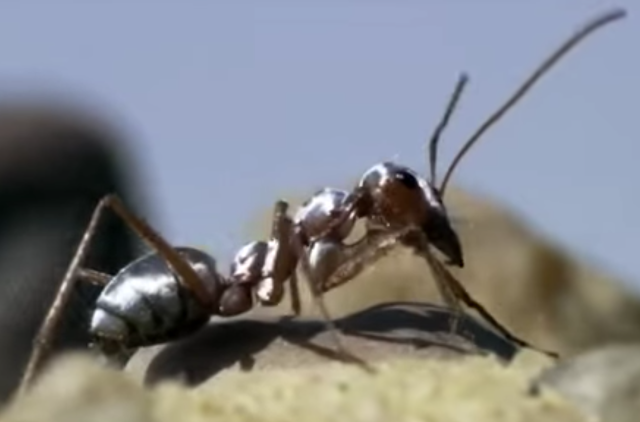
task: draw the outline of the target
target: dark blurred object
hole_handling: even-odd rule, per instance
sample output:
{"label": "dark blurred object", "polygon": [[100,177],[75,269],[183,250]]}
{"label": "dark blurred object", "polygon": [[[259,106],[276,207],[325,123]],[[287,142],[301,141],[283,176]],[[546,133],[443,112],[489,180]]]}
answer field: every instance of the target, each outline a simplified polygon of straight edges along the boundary
{"label": "dark blurred object", "polygon": [[[0,104],[0,401],[5,401],[15,388],[26,364],[34,338],[93,210],[102,195],[116,191],[129,204],[132,196],[132,175],[127,174],[132,163],[114,127],[110,127],[91,113],[53,103],[34,103]],[[111,215],[106,215],[87,262],[90,267],[112,274],[134,257],[137,242],[121,222]],[[86,333],[93,301],[100,289],[89,285],[78,285],[57,336],[54,351],[87,347],[89,340]]]}

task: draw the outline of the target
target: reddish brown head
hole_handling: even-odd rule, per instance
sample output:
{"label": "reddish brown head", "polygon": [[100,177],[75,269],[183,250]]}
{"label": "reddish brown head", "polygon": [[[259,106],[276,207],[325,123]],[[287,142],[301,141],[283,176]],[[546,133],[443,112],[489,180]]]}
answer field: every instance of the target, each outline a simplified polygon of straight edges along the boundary
{"label": "reddish brown head", "polygon": [[421,176],[407,167],[389,162],[384,162],[374,166],[366,172],[360,183],[360,188],[366,190],[370,205],[366,215],[375,223],[387,228],[397,228],[411,226],[417,226],[422,228],[427,240],[437,249],[447,257],[449,264],[462,267],[464,263],[461,244],[457,235],[451,225],[444,206],[435,189]]}

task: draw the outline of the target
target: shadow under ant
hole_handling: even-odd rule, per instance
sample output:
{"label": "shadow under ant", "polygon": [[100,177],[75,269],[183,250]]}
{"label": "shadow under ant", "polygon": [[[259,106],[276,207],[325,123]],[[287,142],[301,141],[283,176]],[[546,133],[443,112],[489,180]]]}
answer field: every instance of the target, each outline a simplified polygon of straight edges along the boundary
{"label": "shadow under ant", "polygon": [[[254,356],[268,347],[277,339],[309,351],[328,359],[358,364],[366,369],[371,369],[364,360],[356,356],[347,358],[328,347],[313,341],[315,337],[327,332],[327,324],[320,319],[284,317],[280,318],[258,317],[217,322],[213,322],[190,337],[164,346],[149,362],[144,372],[144,385],[152,385],[165,380],[180,380],[188,386],[196,386],[208,380],[224,370],[237,364],[244,372],[253,369],[255,364]],[[460,322],[456,333],[449,333],[451,311],[438,305],[413,302],[394,302],[374,306],[334,321],[336,325],[350,341],[365,340],[412,346],[417,350],[435,346],[463,354],[493,354],[505,361],[510,361],[520,348],[471,316],[465,316]]]}

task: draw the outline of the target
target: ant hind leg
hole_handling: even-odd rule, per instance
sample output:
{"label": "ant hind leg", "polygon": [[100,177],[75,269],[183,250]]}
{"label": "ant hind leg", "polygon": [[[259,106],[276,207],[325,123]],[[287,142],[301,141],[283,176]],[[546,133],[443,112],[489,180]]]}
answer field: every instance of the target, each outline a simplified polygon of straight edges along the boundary
{"label": "ant hind leg", "polygon": [[24,373],[19,385],[19,394],[22,394],[30,384],[52,344],[53,338],[58,329],[62,313],[69,301],[78,277],[77,278],[79,268],[87,253],[97,229],[100,218],[104,210],[104,206],[100,202],[94,210],[93,214],[79,244],[72,260],[65,274],[51,306],[35,338],[32,352],[29,359]]}

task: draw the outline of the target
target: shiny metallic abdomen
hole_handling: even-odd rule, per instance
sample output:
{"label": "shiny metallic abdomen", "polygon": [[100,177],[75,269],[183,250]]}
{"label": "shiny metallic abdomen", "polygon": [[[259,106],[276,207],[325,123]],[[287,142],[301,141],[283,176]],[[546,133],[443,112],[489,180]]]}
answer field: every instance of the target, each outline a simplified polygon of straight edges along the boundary
{"label": "shiny metallic abdomen", "polygon": [[[194,294],[180,283],[178,278],[164,260],[157,253],[151,253],[134,261],[117,273],[106,286],[98,298],[89,331],[95,336],[118,341],[127,347],[139,347],[165,342],[189,331],[199,328],[209,320],[210,311],[200,304]],[[223,288],[221,276],[217,273],[215,260],[205,252],[192,248],[183,247],[176,248],[200,276],[213,298],[219,298]]]}

